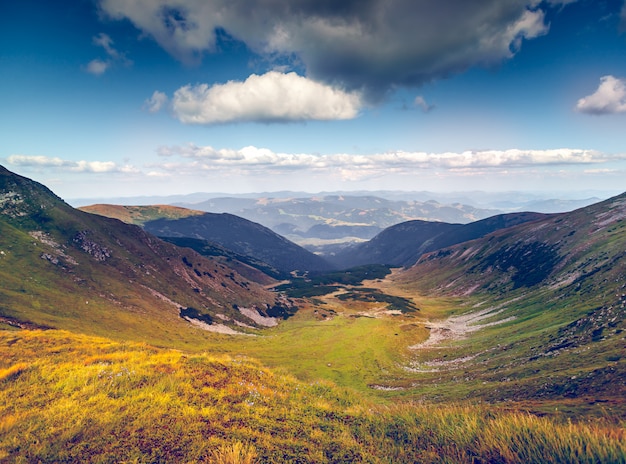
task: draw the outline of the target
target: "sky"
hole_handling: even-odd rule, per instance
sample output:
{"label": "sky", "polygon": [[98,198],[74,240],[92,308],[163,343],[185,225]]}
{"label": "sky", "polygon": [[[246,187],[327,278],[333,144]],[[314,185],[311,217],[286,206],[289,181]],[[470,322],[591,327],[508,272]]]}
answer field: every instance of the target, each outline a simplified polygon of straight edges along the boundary
{"label": "sky", "polygon": [[475,190],[567,192],[596,190],[616,194],[626,190],[626,7],[622,0],[239,0],[0,0],[0,164],[12,171],[39,181],[64,199],[183,194],[198,192],[246,193],[250,192],[390,190],[452,192]]}

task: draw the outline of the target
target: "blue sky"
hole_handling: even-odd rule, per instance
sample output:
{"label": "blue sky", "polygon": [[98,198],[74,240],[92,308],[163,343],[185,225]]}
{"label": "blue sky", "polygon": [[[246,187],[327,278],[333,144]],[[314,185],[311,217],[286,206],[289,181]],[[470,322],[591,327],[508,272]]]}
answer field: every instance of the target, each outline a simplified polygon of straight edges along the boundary
{"label": "blue sky", "polygon": [[316,192],[334,190],[426,190],[439,191],[486,190],[570,191],[594,189],[617,193],[626,189],[626,9],[622,0],[524,0],[468,2],[464,0],[344,0],[73,0],[60,3],[41,0],[0,1],[0,165],[44,183],[64,199],[205,192],[237,193],[288,190]]}

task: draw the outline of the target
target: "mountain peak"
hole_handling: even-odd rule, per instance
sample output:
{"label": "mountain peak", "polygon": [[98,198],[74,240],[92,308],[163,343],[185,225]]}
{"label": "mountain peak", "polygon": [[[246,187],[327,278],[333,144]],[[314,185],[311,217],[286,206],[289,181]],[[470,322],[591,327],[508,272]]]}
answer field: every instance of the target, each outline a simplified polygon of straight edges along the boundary
{"label": "mountain peak", "polygon": [[36,182],[12,172],[0,165],[0,215],[14,219],[22,218],[26,221],[29,217],[46,215],[42,211],[64,204],[67,208],[71,208],[65,202],[46,187]]}

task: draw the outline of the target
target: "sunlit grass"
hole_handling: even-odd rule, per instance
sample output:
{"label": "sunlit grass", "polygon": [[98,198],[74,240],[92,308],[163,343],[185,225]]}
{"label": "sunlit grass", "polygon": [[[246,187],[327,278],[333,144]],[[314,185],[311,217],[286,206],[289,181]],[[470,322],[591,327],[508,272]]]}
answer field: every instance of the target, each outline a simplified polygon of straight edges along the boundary
{"label": "sunlit grass", "polygon": [[469,405],[434,405],[409,403],[383,406],[351,390],[342,389],[327,381],[302,381],[265,367],[249,357],[159,349],[139,343],[120,343],[58,331],[0,331],[0,452],[1,462],[201,462],[231,463],[292,462],[370,462],[374,463],[433,462],[626,462],[626,435],[622,424],[607,420],[583,423]]}

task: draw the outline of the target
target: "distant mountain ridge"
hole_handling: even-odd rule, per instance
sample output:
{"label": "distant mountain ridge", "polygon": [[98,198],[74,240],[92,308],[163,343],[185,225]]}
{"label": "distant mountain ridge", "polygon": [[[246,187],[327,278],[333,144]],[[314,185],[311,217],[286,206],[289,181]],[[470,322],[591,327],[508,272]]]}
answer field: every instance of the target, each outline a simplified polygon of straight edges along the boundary
{"label": "distant mountain ridge", "polygon": [[415,221],[408,221],[388,228],[369,241],[349,247],[344,248],[333,256],[328,258],[339,267],[344,268],[369,264],[385,264],[395,266],[409,266],[417,262],[421,255],[428,252],[481,237],[492,232],[526,222],[537,220],[547,216],[543,214],[526,212],[528,213],[514,213],[499,215],[466,224],[452,224],[441,222]]}
{"label": "distant mountain ridge", "polygon": [[243,218],[227,213],[218,214],[209,213],[177,219],[158,219],[145,222],[144,229],[157,236],[176,238],[192,238],[206,240],[217,243],[239,254],[249,256],[269,264],[283,272],[300,271],[327,271],[333,268],[328,262],[265,227]]}
{"label": "distant mountain ridge", "polygon": [[287,278],[291,271],[321,271],[330,270],[332,266],[328,262],[295,244],[265,227],[234,215],[209,213],[168,205],[137,206],[121,205],[90,205],[79,209],[86,211],[120,219],[126,222],[139,225],[155,235],[162,237],[173,243],[181,244],[187,238],[186,245],[204,253],[233,257],[240,261],[245,261],[257,268],[277,278]]}
{"label": "distant mountain ridge", "polygon": [[[569,286],[575,281],[594,274],[601,268],[621,281],[625,274],[619,275],[626,263],[626,236],[623,232],[626,228],[626,193],[571,212],[546,215],[535,220],[495,231],[482,238],[461,243],[422,256],[414,268],[424,270],[433,266],[458,267],[458,278],[454,278],[456,288],[464,287],[490,288],[494,285],[525,287],[548,281],[558,287]],[[597,255],[596,245],[606,249]]]}
{"label": "distant mountain ridge", "polygon": [[[95,204],[136,205],[154,205],[158,204],[175,205],[182,205],[193,208],[193,205],[213,199],[225,198],[244,199],[261,199],[266,198],[281,199],[308,198],[330,196],[371,196],[393,201],[412,201],[425,202],[433,200],[442,204],[463,204],[479,208],[495,210],[495,214],[507,212],[534,211],[545,213],[564,212],[596,203],[619,193],[615,191],[577,189],[570,192],[563,191],[559,192],[483,191],[463,191],[443,192],[421,191],[361,190],[314,192],[282,191],[238,193],[202,192],[174,195],[162,195],[65,199],[73,206],[78,207]],[[547,205],[549,210],[532,208],[533,204],[538,206]],[[559,205],[559,211],[553,211],[555,205]]]}
{"label": "distant mountain ridge", "polygon": [[409,220],[419,219],[423,220],[465,223],[495,215],[498,211],[477,208],[457,203],[453,204],[441,204],[433,200],[425,201],[390,200],[370,195],[353,196],[349,195],[323,195],[295,198],[215,198],[194,204],[176,204],[182,206],[217,213],[230,213],[263,225],[298,243],[305,244],[313,239],[326,240],[344,240],[369,239],[388,227]]}

